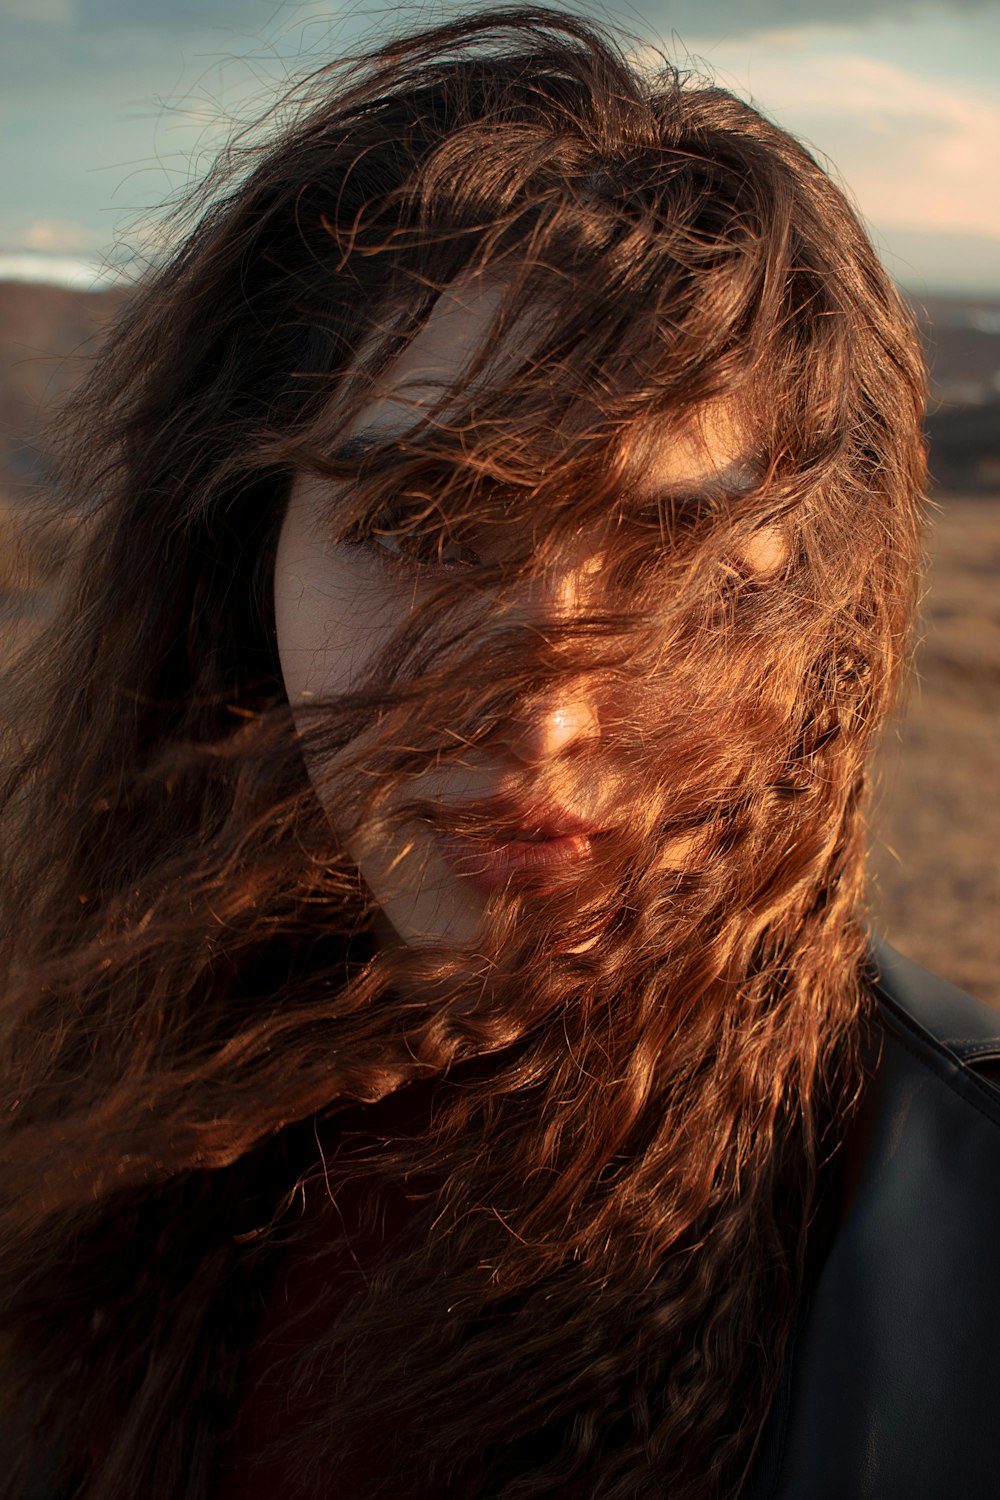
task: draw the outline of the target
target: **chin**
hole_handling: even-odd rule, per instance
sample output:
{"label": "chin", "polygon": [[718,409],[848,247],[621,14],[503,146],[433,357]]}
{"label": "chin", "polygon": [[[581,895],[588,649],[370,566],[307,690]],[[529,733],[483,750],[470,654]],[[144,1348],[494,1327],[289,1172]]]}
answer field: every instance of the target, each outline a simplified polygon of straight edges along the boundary
{"label": "chin", "polygon": [[432,849],[419,848],[417,839],[387,867],[387,861],[363,854],[358,860],[360,870],[380,909],[384,925],[408,948],[463,947],[477,942],[482,932],[486,899],[448,869]]}

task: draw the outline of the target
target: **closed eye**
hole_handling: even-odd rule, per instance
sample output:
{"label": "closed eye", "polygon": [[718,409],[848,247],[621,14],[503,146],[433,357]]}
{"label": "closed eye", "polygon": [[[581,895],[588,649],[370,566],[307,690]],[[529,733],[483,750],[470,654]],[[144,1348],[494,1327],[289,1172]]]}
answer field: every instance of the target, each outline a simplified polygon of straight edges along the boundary
{"label": "closed eye", "polygon": [[454,572],[479,567],[483,561],[474,547],[447,522],[433,504],[417,496],[411,500],[401,497],[385,504],[363,521],[355,523],[340,539],[341,544],[360,549],[382,565],[402,569]]}

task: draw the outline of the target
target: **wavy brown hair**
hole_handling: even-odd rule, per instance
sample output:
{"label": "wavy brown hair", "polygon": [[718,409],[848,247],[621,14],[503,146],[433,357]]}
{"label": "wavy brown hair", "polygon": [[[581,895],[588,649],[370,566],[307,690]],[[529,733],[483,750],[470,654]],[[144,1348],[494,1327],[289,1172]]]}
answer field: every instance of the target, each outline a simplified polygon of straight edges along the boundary
{"label": "wavy brown hair", "polygon": [[[259,144],[234,144],[196,200],[180,248],[138,288],[67,418],[63,488],[82,535],[61,618],[8,678],[18,704],[4,779],[3,1061],[8,1098],[0,1156],[4,1422],[10,1454],[3,1495],[210,1497],[238,1402],[241,1363],[303,1192],[323,1165],[334,1200],[360,1176],[410,1194],[409,1227],[282,1378],[310,1436],[288,1446],[288,1493],[323,1493],[322,1474],[391,1429],[370,1493],[715,1497],[739,1492],[772,1399],[805,1269],[821,1180],[860,1082],[866,766],[901,679],[918,572],[923,374],[911,324],[845,197],[802,146],[731,94],[664,66],[642,69],[596,24],[535,7],[477,13],[311,75]],[[616,821],[585,870],[492,898],[480,943],[390,952],[373,940],[373,902],[325,816],[303,764],[334,766],[357,826],[388,830],[404,815],[477,835],[476,819],[404,795],[418,774],[490,751],[509,716],[569,675],[583,679],[613,731],[572,750],[569,774],[600,779],[613,758]],[[419,564],[500,526],[504,546],[435,582],[422,613],[355,690],[292,724],[276,658],[270,578],[293,473],[325,483],[331,544],[391,534]],[[503,291],[486,351],[398,440],[361,451],[344,434],[444,288],[471,276]],[[657,495],[634,482],[650,443],[721,409],[736,415],[746,457],[741,479],[706,496]],[[605,563],[586,610],[528,631],[504,605],[584,538],[598,540]],[[434,1101],[372,1151],[357,1145],[381,1100],[424,1088]],[[781,543],[774,567],[745,564],[762,532]]]}

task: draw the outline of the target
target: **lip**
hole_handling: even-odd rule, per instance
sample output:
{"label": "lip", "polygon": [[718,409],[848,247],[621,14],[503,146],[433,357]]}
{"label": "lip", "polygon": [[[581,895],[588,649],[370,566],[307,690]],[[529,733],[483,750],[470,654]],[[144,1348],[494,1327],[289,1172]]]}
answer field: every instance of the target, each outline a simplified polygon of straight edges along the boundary
{"label": "lip", "polygon": [[485,838],[467,839],[457,835],[438,834],[438,840],[442,853],[455,872],[475,888],[486,894],[502,889],[516,876],[586,859],[591,854],[592,840],[600,833],[597,828],[563,809],[554,807],[529,809],[495,802],[481,807],[485,820],[501,828],[501,833]]}

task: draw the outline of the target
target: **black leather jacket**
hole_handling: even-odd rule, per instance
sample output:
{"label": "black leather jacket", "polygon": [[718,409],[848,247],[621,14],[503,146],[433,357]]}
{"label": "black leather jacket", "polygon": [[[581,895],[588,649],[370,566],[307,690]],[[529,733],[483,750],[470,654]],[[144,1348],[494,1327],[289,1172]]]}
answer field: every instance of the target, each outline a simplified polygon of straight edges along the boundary
{"label": "black leather jacket", "polygon": [[840,1224],[802,1310],[747,1500],[998,1500],[1000,1489],[1000,1092],[1000,1014],[875,941],[872,978],[883,1032],[877,1063],[849,1138]]}

